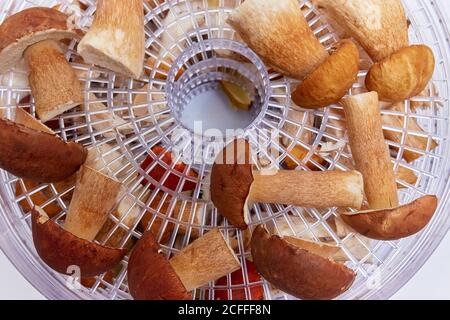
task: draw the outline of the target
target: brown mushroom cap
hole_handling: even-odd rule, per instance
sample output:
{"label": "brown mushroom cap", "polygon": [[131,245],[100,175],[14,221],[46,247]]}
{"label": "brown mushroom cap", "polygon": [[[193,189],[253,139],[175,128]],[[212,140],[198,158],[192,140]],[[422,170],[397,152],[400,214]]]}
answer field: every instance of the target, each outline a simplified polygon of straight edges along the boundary
{"label": "brown mushroom cap", "polygon": [[32,231],[34,244],[37,252],[43,261],[54,270],[63,274],[67,274],[69,266],[79,266],[82,277],[89,277],[101,274],[111,269],[119,263],[128,251],[125,249],[109,248],[77,237],[68,232],[47,217],[45,213],[42,209],[35,207],[32,211]]}
{"label": "brown mushroom cap", "polygon": [[186,290],[177,274],[168,261],[160,252],[160,247],[152,235],[151,231],[146,231],[135,246],[129,259],[128,268],[128,284],[130,293],[134,299],[139,300],[191,300],[190,296]]}
{"label": "brown mushroom cap", "polygon": [[5,119],[0,119],[0,168],[4,169],[18,177],[32,180],[38,182],[59,182],[73,175],[85,161],[87,154],[87,150],[80,144],[73,142],[65,142],[57,136],[48,133],[37,131],[15,123]]}
{"label": "brown mushroom cap", "polygon": [[60,40],[68,38],[76,38],[80,36],[80,31],[72,28],[68,23],[68,16],[61,12],[55,9],[43,7],[33,7],[19,12],[7,18],[0,27],[0,74],[6,72],[18,63],[27,47],[44,40]]}
{"label": "brown mushroom cap", "polygon": [[[247,200],[253,180],[252,166],[250,162],[250,147],[247,141],[241,140],[234,140],[234,142],[228,145],[224,150],[217,158],[216,162],[213,166],[211,176],[211,198],[219,213],[229,220],[231,224],[241,229],[246,229],[248,224],[247,209]],[[244,150],[240,151],[243,145]]]}
{"label": "brown mushroom cap", "polygon": [[311,253],[290,243],[275,235],[270,236],[266,229],[260,225],[255,230],[252,237],[251,246],[253,261],[257,270],[261,275],[278,288],[296,297],[303,299],[331,299],[343,293],[350,287],[353,282],[355,277],[355,273],[344,265]]}
{"label": "brown mushroom cap", "polygon": [[409,98],[420,94],[428,84],[431,79],[434,72],[435,64],[435,60],[433,52],[428,46],[422,45],[413,45],[400,50],[378,63],[374,64],[368,73],[365,82],[369,91],[377,91],[381,100],[391,102],[399,102]]}
{"label": "brown mushroom cap", "polygon": [[343,221],[359,233],[369,238],[380,240],[396,240],[410,236],[422,230],[430,221],[437,207],[438,201],[436,196],[427,195],[416,200],[408,204],[396,208],[380,210],[372,210],[359,212],[355,214],[349,213],[341,215]]}
{"label": "brown mushroom cap", "polygon": [[306,78],[295,90],[292,95],[293,101],[299,106],[310,109],[326,107],[331,104],[336,103],[345,95],[357,79],[359,68],[359,52],[357,47],[353,41],[345,39],[340,42],[336,51],[328,57],[326,61],[324,62],[310,74]]}

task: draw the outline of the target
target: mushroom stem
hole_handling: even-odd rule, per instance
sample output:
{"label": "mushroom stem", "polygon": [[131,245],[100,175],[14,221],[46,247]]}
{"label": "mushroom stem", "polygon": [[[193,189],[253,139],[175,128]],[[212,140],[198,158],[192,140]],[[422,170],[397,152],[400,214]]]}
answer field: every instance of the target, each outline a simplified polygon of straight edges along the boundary
{"label": "mushroom stem", "polygon": [[83,99],[83,93],[81,85],[74,71],[66,59],[58,43],[52,40],[45,40],[31,46],[26,50],[24,56],[29,68],[29,80],[36,107],[36,111],[40,119],[45,122],[82,103]]}
{"label": "mushroom stem", "polygon": [[[408,133],[405,142],[405,146],[424,151],[433,151],[438,145],[435,140],[431,139],[428,148],[428,138],[423,136],[413,135]],[[384,125],[400,129],[404,127],[404,116],[390,115],[386,114],[381,117]],[[403,132],[385,129],[383,132],[386,139],[399,144],[402,144]],[[406,127],[407,131],[412,132],[419,133],[424,131],[417,122],[415,118],[408,117]],[[423,155],[419,153],[411,150],[404,149],[402,156],[408,163],[415,161]],[[388,110],[392,111],[404,112],[403,102],[392,105]]]}
{"label": "mushroom stem", "polygon": [[378,98],[376,91],[363,94],[349,97],[342,100],[346,118],[346,123],[349,139],[350,146],[357,170],[361,172],[364,178],[364,188],[370,209],[380,209],[397,207],[399,204],[396,181],[391,162],[388,147],[385,142],[382,129],[382,121]]}
{"label": "mushroom stem", "polygon": [[77,182],[75,188],[74,194],[67,213],[67,217],[64,226],[65,230],[80,238],[92,241],[101,229],[108,217],[108,215],[115,205],[121,187],[121,183],[85,165],[78,172]]}
{"label": "mushroom stem", "polygon": [[259,172],[254,172],[253,176],[254,180],[250,190],[249,199],[250,202],[275,203],[305,207],[322,208],[337,207],[345,207],[360,208],[363,201],[363,180],[361,174],[356,171],[351,171],[347,172],[341,171],[309,172],[305,171],[278,171],[274,175],[270,175]]}
{"label": "mushroom stem", "polygon": [[170,260],[171,265],[180,279],[187,291],[190,291],[205,285],[210,282],[218,279],[240,268],[240,263],[234,252],[218,229],[214,229],[195,241]]}
{"label": "mushroom stem", "polygon": [[258,54],[267,64],[280,73],[301,80],[319,66],[328,56],[327,51],[315,36],[299,8],[298,2],[294,0],[247,0],[231,13],[227,21],[237,32],[248,46]]}
{"label": "mushroom stem", "polygon": [[86,63],[92,63],[129,77],[139,78],[143,70],[144,56],[144,43],[145,39],[144,30],[144,13],[142,0],[130,0],[126,1],[120,0],[101,0],[97,2],[97,7],[93,24],[88,32],[78,45],[78,51]]}

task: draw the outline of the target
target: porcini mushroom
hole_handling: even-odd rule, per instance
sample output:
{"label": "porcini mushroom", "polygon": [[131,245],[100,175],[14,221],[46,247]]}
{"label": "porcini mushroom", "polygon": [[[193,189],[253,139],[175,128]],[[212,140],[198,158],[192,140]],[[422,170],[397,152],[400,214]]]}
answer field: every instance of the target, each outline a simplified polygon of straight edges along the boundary
{"label": "porcini mushroom", "polygon": [[121,183],[115,180],[90,167],[85,165],[80,170],[77,176],[77,180],[74,193],[67,214],[64,226],[65,230],[80,238],[92,241],[100,230],[106,221],[110,212],[116,203],[121,187]]}
{"label": "porcini mushroom", "polygon": [[277,71],[287,76],[301,80],[327,59],[328,55],[325,49],[314,35],[300,9],[297,1],[293,0],[247,0],[231,13],[227,21],[238,33],[245,43],[253,50],[269,65]]}
{"label": "porcini mushroom", "polygon": [[380,240],[395,240],[413,235],[423,229],[430,221],[437,207],[438,201],[436,196],[427,195],[416,200],[406,205],[393,208],[361,211],[356,214],[348,213],[341,216],[344,222],[351,226],[354,230],[363,235],[370,238]]}
{"label": "porcini mushroom", "polygon": [[346,39],[341,41],[333,53],[320,65],[306,77],[292,93],[292,99],[298,106],[309,109],[321,108],[337,102],[347,93],[357,79],[359,68],[359,52],[357,46],[350,40]]}
{"label": "porcini mushroom", "polygon": [[425,89],[432,77],[435,67],[435,60],[433,52],[428,46],[422,45],[411,45],[411,46],[403,48],[393,54],[389,57],[373,65],[366,77],[365,83],[368,90],[378,92],[380,99],[389,102],[399,102],[418,95]]}
{"label": "porcini mushroom", "polygon": [[87,154],[86,149],[80,144],[73,142],[65,142],[56,135],[32,129],[5,119],[0,119],[0,167],[20,178],[24,178],[39,182],[59,182],[69,177],[76,172],[85,161]]}
{"label": "porcini mushroom", "polygon": [[159,246],[151,232],[147,231],[137,243],[130,257],[128,265],[128,284],[133,298],[143,300],[171,300],[190,299],[188,292],[204,285],[240,268],[239,261],[222,234],[218,229],[214,229],[192,243],[168,261],[162,254]]}
{"label": "porcini mushroom", "polygon": [[232,249],[218,229],[213,229],[200,238],[193,242],[170,260],[170,263],[181,280],[185,288],[190,291],[200,287],[240,268],[240,262]]}
{"label": "porcini mushroom", "polygon": [[371,92],[345,98],[342,102],[345,113],[350,146],[357,170],[361,172],[364,178],[365,193],[367,198],[370,212],[345,213],[341,216],[346,223],[357,231],[368,237],[375,239],[398,239],[409,236],[421,230],[430,220],[436,209],[436,198],[432,196],[425,196],[415,202],[399,207],[399,203],[395,178],[391,163],[389,151],[383,136],[381,115],[377,92]]}
{"label": "porcini mushroom", "polygon": [[[297,243],[295,245],[290,242],[275,235],[270,236],[266,229],[260,225],[255,230],[252,237],[251,250],[254,264],[259,273],[276,287],[298,298],[305,299],[332,299],[346,291],[352,284],[355,278],[355,273],[344,265],[334,261],[326,254],[322,251],[309,252],[308,246],[304,247]],[[325,256],[318,255],[325,254]]]}
{"label": "porcini mushroom", "polygon": [[147,231],[140,239],[135,246],[130,256],[129,260],[127,273],[129,290],[132,297],[137,300],[191,300],[191,297],[173,268],[162,252],[159,245],[150,231]]}
{"label": "porcini mushroom", "polygon": [[312,0],[313,4],[318,7],[321,12],[324,13],[330,22],[339,24],[337,29],[345,30],[346,35],[353,37],[369,54],[374,62],[381,61],[402,48],[408,46],[408,33],[407,20],[401,0],[368,0],[364,1],[356,0]]}
{"label": "porcini mushroom", "polygon": [[399,102],[414,96],[423,91],[431,78],[434,71],[435,58],[431,49],[423,45],[415,45],[409,46],[407,18],[401,0],[386,0],[382,1],[374,0],[363,1],[355,0],[314,0],[313,2],[333,21],[338,24],[352,37],[357,40],[368,53],[375,63],[371,68],[366,78],[366,86],[369,91],[377,91],[381,100],[391,102]]}
{"label": "porcini mushroom", "polygon": [[120,262],[126,253],[126,249],[120,249],[105,247],[78,237],[66,231],[53,221],[49,219],[44,211],[38,207],[35,207],[32,212],[32,227],[33,241],[37,252],[43,261],[50,267],[56,271],[65,274],[69,272],[68,268],[72,266],[80,267],[81,277],[91,277],[108,271]]}
{"label": "porcini mushroom", "polygon": [[311,30],[299,7],[298,2],[294,0],[247,0],[231,13],[227,21],[238,33],[243,40],[267,63],[276,70],[286,75],[303,81],[293,93],[292,97],[294,102],[298,105],[305,108],[321,108],[338,101],[342,98],[356,80],[359,67],[359,53],[355,44],[350,40],[342,41],[335,52],[330,56]]}
{"label": "porcini mushroom", "polygon": [[145,50],[144,43],[145,39],[144,30],[144,12],[142,0],[130,0],[126,1],[120,0],[98,0],[96,11],[92,26],[83,38],[78,45],[78,52],[83,58],[86,63],[95,64],[129,77],[138,78],[141,76],[143,68]]}
{"label": "porcini mushroom", "polygon": [[20,60],[24,56],[29,69],[29,80],[36,107],[36,111],[40,119],[45,122],[80,104],[83,99],[82,87],[74,72],[56,41],[68,38],[79,38],[79,32],[70,24],[66,15],[53,8],[33,7],[19,12],[7,18],[0,27],[0,73],[4,73],[15,66]]}
{"label": "porcini mushroom", "polygon": [[339,171],[314,172],[283,170],[267,173],[254,171],[250,159],[250,145],[244,140],[237,140],[229,144],[217,158],[212,170],[211,179],[211,198],[219,213],[225,217],[235,226],[245,230],[249,221],[247,204],[252,202],[275,203],[305,207],[323,208],[334,207],[345,207],[360,208],[363,200],[363,183],[361,174],[356,171],[343,172]]}

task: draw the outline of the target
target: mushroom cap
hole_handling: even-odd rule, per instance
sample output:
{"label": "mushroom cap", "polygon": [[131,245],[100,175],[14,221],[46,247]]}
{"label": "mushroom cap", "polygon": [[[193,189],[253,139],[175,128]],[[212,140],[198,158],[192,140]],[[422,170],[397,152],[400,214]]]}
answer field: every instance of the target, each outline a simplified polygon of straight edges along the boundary
{"label": "mushroom cap", "polygon": [[87,154],[87,150],[80,144],[72,142],[67,143],[55,135],[31,129],[24,126],[5,119],[0,119],[0,168],[4,169],[18,177],[32,180],[38,182],[52,183],[61,181],[73,175],[85,161]]}
{"label": "mushroom cap", "polygon": [[215,163],[212,168],[211,177],[211,199],[220,214],[229,220],[229,222],[238,228],[242,229],[246,229],[248,224],[247,205],[247,201],[253,181],[252,165],[250,162],[250,147],[247,141],[237,139],[224,148],[223,152],[218,156]]}
{"label": "mushroom cap", "polygon": [[339,43],[336,51],[332,54],[319,66],[310,74],[300,84],[295,90],[292,95],[293,101],[299,106],[310,109],[326,107],[331,104],[336,103],[345,95],[357,79],[359,68],[359,52],[357,47],[352,40],[345,39]]}
{"label": "mushroom cap", "polygon": [[16,65],[22,57],[25,50],[30,46],[44,40],[60,40],[68,38],[79,38],[81,31],[73,28],[68,22],[68,16],[56,9],[43,7],[34,7],[23,10],[7,18],[0,27],[0,74],[5,73]]}
{"label": "mushroom cap", "polygon": [[[409,45],[407,19],[401,0],[367,0],[363,1],[359,0],[312,0],[312,3],[319,8],[319,11],[325,15],[334,28],[355,39],[365,50],[375,62],[382,60],[402,48]],[[337,22],[338,26],[334,26]]]}
{"label": "mushroom cap", "polygon": [[82,277],[90,277],[101,274],[111,269],[119,263],[125,255],[128,250],[122,249],[106,247],[77,237],[62,228],[53,221],[48,218],[42,209],[35,207],[32,211],[32,227],[33,241],[37,252],[41,258],[49,267],[63,274],[67,274],[69,266],[79,266]]}
{"label": "mushroom cap", "polygon": [[402,101],[411,97],[419,95],[425,88],[431,79],[435,68],[435,60],[433,52],[427,45],[412,45],[411,46],[401,49],[387,58],[378,63],[374,64],[368,73],[365,82],[369,91],[377,91],[381,100],[394,103]]}
{"label": "mushroom cap", "polygon": [[355,273],[344,265],[325,258],[294,245],[275,235],[270,236],[266,229],[260,225],[255,230],[252,237],[251,249],[254,264],[260,274],[279,289],[298,298],[305,299],[331,299],[346,291],[352,284],[355,277]]}
{"label": "mushroom cap", "polygon": [[128,268],[128,284],[130,293],[134,299],[139,300],[191,300],[191,298],[177,274],[167,259],[160,252],[160,247],[152,235],[151,231],[146,231],[135,246],[129,259]]}
{"label": "mushroom cap", "polygon": [[436,196],[427,195],[416,200],[408,204],[394,208],[388,209],[362,211],[355,214],[349,213],[341,215],[343,221],[359,233],[369,238],[380,240],[396,240],[410,236],[420,231],[428,224],[437,208],[438,201]]}

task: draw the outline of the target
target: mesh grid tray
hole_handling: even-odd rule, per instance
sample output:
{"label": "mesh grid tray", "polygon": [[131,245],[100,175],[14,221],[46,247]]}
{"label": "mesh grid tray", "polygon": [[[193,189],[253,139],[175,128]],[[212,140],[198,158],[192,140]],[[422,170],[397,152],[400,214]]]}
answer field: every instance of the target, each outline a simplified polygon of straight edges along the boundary
{"label": "mesh grid tray", "polygon": [[[223,80],[224,68],[250,74],[261,106],[246,125],[246,135],[257,147],[257,164],[260,169],[273,164],[281,164],[288,159],[301,169],[308,170],[348,169],[351,158],[338,104],[316,111],[294,111],[289,98],[293,81],[264,68],[258,57],[239,43],[233,30],[225,24],[226,17],[241,1],[237,0],[159,1],[145,1],[146,64],[144,76],[138,80],[123,78],[107,70],[80,63],[75,41],[69,44],[66,55],[84,84],[84,106],[65,113],[53,123],[57,133],[65,139],[76,141],[97,150],[99,170],[120,180],[126,188],[122,201],[121,215],[111,214],[107,231],[98,236],[98,242],[125,246],[131,244],[143,234],[138,222],[145,215],[168,257],[175,254],[198,236],[217,226],[233,246],[241,262],[250,255],[248,247],[248,233],[237,230],[220,217],[208,198],[208,177],[216,152],[214,139],[207,139],[194,151],[195,161],[182,172],[164,162],[161,154],[153,153],[152,148],[160,143],[168,151],[182,150],[193,141],[176,140],[177,131],[186,126],[179,106],[196,97],[196,91],[187,89],[190,74],[203,73],[201,64],[214,56],[216,64],[204,66],[217,73],[217,80]],[[340,299],[388,298],[416,272],[431,254],[446,233],[450,223],[447,213],[448,202],[449,150],[448,146],[449,78],[450,57],[447,26],[440,10],[432,1],[413,0],[404,2],[411,23],[410,38],[412,43],[424,43],[432,48],[436,57],[436,70],[429,87],[430,97],[418,97],[406,102],[399,111],[382,111],[385,116],[400,117],[401,127],[385,126],[385,130],[400,133],[399,141],[386,141],[398,151],[392,158],[396,172],[402,168],[412,170],[419,178],[412,184],[399,179],[401,203],[406,203],[423,194],[437,194],[441,204],[432,222],[418,235],[399,241],[370,241],[341,227],[336,209],[318,210],[279,205],[255,204],[251,209],[252,215],[251,228],[263,222],[275,232],[284,232],[318,241],[326,241],[340,246],[345,254],[348,266],[357,272],[356,282]],[[74,184],[30,184],[0,170],[0,242],[2,249],[23,275],[48,298],[63,299],[129,299],[126,272],[127,256],[116,270],[113,282],[103,275],[97,277],[91,288],[75,285],[70,278],[53,272],[41,262],[34,249],[31,236],[29,208],[37,201],[36,195],[46,195],[42,207],[55,211],[55,220],[63,220]],[[34,104],[23,99],[30,91],[29,87],[17,85],[27,72],[17,67],[11,72],[0,77],[0,111],[11,117],[16,106],[26,108],[34,115]],[[232,299],[232,289],[243,289],[250,300],[253,286],[263,286],[265,299],[292,299],[265,281],[251,282],[245,276],[243,285],[232,285],[228,275],[226,285],[210,284],[193,292],[194,298],[213,299],[216,290],[226,290]],[[300,7],[317,37],[329,50],[339,40],[332,27],[325,22],[309,1],[300,1]],[[10,15],[31,6],[52,6],[58,4],[61,11],[71,13],[71,1],[21,1],[5,0],[0,6],[0,22]],[[89,27],[95,12],[95,0],[80,0],[84,6],[77,21],[83,27]],[[155,159],[150,167],[161,166],[168,171],[161,181],[156,181],[140,165],[148,155]],[[420,136],[428,141],[427,151],[411,148],[406,143],[409,136]],[[358,80],[348,94],[364,92],[363,81],[367,71],[361,69]],[[404,151],[414,151],[423,155],[420,159],[408,164],[401,158]],[[169,175],[176,175],[181,182],[174,192],[163,183]],[[318,152],[325,142],[336,144],[340,147],[326,154]],[[283,144],[267,135],[267,129],[279,130]],[[300,162],[293,153],[297,145],[307,152]],[[193,183],[196,187],[192,194],[181,191],[185,183]],[[408,127],[408,121],[416,121],[424,130],[419,132]],[[236,54],[244,56],[252,67],[236,62]],[[180,69],[184,70],[183,90],[177,82]],[[412,112],[412,103],[427,105]],[[429,150],[433,139],[440,144],[437,148]],[[194,169],[198,176],[188,175],[189,169]],[[239,78],[226,79],[239,84]],[[146,179],[154,188],[142,184]],[[242,263],[243,273],[246,274],[246,264]],[[277,150],[276,156],[266,150]]]}

